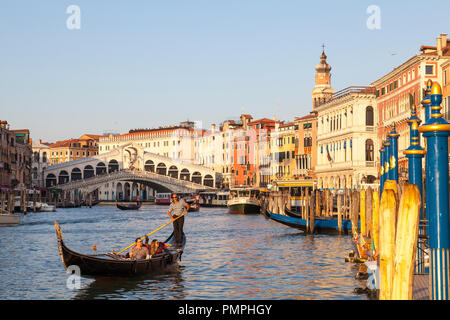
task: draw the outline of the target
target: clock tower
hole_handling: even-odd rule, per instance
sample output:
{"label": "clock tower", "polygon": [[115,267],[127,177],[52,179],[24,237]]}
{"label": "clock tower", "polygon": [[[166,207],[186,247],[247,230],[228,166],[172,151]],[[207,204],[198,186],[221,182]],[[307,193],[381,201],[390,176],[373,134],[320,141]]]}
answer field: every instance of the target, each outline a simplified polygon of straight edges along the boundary
{"label": "clock tower", "polygon": [[315,81],[315,86],[312,91],[312,99],[313,111],[316,111],[317,107],[322,104],[331,100],[333,95],[335,91],[331,86],[331,67],[326,61],[327,56],[324,51],[324,44],[323,46],[323,51],[320,57],[320,63],[316,65],[315,70],[316,70]]}

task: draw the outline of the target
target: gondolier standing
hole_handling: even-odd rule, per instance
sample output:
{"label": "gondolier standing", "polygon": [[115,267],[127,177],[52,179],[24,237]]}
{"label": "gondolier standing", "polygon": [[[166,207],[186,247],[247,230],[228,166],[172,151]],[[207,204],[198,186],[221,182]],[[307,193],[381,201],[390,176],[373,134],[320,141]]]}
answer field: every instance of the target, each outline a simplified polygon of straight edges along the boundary
{"label": "gondolier standing", "polygon": [[[188,212],[189,206],[183,199],[179,199],[178,195],[174,192],[171,197],[172,197],[172,201],[169,207],[168,213],[171,219],[175,219],[184,214]],[[173,224],[175,243],[175,245],[182,245],[183,234],[184,216],[182,217],[174,221]]]}

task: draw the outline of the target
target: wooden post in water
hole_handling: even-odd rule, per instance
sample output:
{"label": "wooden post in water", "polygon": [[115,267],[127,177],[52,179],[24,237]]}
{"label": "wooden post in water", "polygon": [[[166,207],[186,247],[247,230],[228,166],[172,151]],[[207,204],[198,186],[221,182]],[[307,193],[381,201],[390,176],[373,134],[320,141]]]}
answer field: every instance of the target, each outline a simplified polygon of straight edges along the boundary
{"label": "wooden post in water", "polygon": [[338,224],[338,231],[340,235],[342,232],[342,216],[341,199],[341,195],[337,195],[337,206]]}
{"label": "wooden post in water", "polygon": [[396,227],[398,210],[399,201],[398,192],[398,186],[396,181],[392,180],[385,180],[385,185],[384,183],[383,191],[386,189],[393,190],[395,197],[396,202],[395,213],[396,213],[395,218],[395,222],[394,226]]}
{"label": "wooden post in water", "polygon": [[372,237],[373,232],[372,231],[372,224],[373,204],[373,194],[372,189],[370,186],[366,191],[365,209],[366,217],[366,222],[365,220],[366,227],[366,231],[368,236]]}
{"label": "wooden post in water", "polygon": [[302,218],[304,217],[305,201],[305,192],[303,188],[300,188],[300,198],[301,200],[300,205],[301,203],[300,208],[300,214]]}
{"label": "wooden post in water", "polygon": [[372,224],[372,235],[375,247],[376,250],[379,251],[379,218],[379,195],[377,190],[374,190],[372,194],[373,201]]}
{"label": "wooden post in water", "polygon": [[326,189],[321,192],[320,202],[321,204],[321,216],[325,216],[326,214],[326,201],[327,193],[327,189]]}
{"label": "wooden post in water", "polygon": [[361,234],[363,237],[367,237],[366,222],[366,214],[365,199],[366,201],[365,195],[365,191],[363,188],[360,192],[360,224]]}
{"label": "wooden post in water", "polygon": [[413,280],[416,256],[417,244],[421,202],[419,188],[413,184],[405,184],[402,189],[402,196],[400,201],[397,226],[395,248],[395,268],[392,289],[391,300],[412,300],[413,296]]}
{"label": "wooden post in water", "polygon": [[308,215],[309,201],[309,189],[307,188],[304,193],[305,197],[303,212],[302,218],[306,220],[307,220]]}
{"label": "wooden post in water", "polygon": [[315,218],[316,214],[318,217],[320,213],[320,198],[319,200],[320,195],[319,190],[316,190],[315,208],[315,212],[311,212],[310,215],[310,227],[311,233],[314,233],[315,229]]}
{"label": "wooden post in water", "polygon": [[36,212],[37,210],[37,202],[36,198],[37,198],[36,188],[33,188],[33,212]]}
{"label": "wooden post in water", "polygon": [[306,230],[308,230],[308,224],[309,208],[310,204],[308,203],[311,201],[309,195],[309,191],[310,190],[306,189],[305,194],[306,195],[305,200],[305,209],[303,213],[303,219],[307,220],[306,221]]}
{"label": "wooden post in water", "polygon": [[[380,291],[379,300],[391,300],[392,285],[394,270],[395,230],[395,219],[397,203],[395,194],[393,190],[384,187],[380,202],[379,215],[380,213],[380,223],[379,227],[380,233],[379,247],[380,267]],[[385,184],[386,187],[387,180]]]}
{"label": "wooden post in water", "polygon": [[355,189],[352,193],[351,210],[351,215],[352,229],[356,231],[354,232],[358,232],[358,224],[359,204],[359,199],[360,197],[357,191]]}
{"label": "wooden post in water", "polygon": [[14,190],[11,190],[9,193],[8,208],[9,206],[8,210],[10,214],[13,214],[14,210],[14,205],[15,207],[14,200],[15,200],[14,197]]}
{"label": "wooden post in water", "polygon": [[[286,207],[288,210],[292,210],[291,195],[290,197],[289,189],[285,194],[285,201]],[[283,209],[284,211],[284,208]]]}
{"label": "wooden post in water", "polygon": [[27,191],[25,186],[22,191],[22,211],[23,213],[27,213]]}

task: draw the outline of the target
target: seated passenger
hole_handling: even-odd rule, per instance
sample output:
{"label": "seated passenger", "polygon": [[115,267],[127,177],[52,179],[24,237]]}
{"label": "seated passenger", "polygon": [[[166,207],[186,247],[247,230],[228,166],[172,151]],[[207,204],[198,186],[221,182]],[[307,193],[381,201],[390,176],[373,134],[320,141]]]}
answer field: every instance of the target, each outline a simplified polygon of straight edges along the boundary
{"label": "seated passenger", "polygon": [[148,259],[149,257],[149,252],[147,248],[143,246],[143,243],[141,238],[137,238],[136,240],[136,244],[130,251],[130,259],[134,260],[141,259]]}
{"label": "seated passenger", "polygon": [[154,240],[152,240],[150,247],[150,254],[152,255],[162,253],[166,250],[166,248],[170,246],[170,244],[166,244],[162,242],[158,242],[155,238]]}

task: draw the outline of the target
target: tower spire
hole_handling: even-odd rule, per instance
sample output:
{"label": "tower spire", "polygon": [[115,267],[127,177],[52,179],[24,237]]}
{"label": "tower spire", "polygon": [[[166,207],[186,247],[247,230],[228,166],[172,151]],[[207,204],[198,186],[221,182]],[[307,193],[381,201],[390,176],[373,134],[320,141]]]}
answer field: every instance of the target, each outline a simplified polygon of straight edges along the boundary
{"label": "tower spire", "polygon": [[322,44],[322,53],[320,57],[320,61],[315,68],[316,72],[315,79],[315,85],[312,91],[312,98],[313,112],[320,105],[331,100],[332,96],[335,92],[331,86],[331,66],[326,62],[327,57],[324,50],[325,48],[325,44]]}

